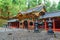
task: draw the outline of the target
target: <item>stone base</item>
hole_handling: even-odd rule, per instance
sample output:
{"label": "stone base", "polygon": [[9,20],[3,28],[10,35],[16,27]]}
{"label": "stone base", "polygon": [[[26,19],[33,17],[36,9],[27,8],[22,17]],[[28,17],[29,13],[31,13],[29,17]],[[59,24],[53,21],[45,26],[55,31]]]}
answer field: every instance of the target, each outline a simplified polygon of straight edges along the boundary
{"label": "stone base", "polygon": [[34,33],[39,33],[39,30],[34,30]]}
{"label": "stone base", "polygon": [[53,35],[54,34],[53,30],[48,30],[47,33]]}

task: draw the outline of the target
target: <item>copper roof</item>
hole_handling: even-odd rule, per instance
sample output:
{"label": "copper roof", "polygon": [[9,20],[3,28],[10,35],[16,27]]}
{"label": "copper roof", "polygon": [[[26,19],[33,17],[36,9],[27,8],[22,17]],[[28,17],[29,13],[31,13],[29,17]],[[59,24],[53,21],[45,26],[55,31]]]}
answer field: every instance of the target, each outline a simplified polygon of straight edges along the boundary
{"label": "copper roof", "polygon": [[43,9],[43,5],[40,5],[34,8],[26,10],[28,11],[21,12],[19,13],[24,14],[34,12],[39,12]]}
{"label": "copper roof", "polygon": [[57,12],[46,12],[45,15],[38,17],[40,18],[43,19],[41,18],[46,18],[55,17],[59,17],[60,15],[60,11],[55,11]]}

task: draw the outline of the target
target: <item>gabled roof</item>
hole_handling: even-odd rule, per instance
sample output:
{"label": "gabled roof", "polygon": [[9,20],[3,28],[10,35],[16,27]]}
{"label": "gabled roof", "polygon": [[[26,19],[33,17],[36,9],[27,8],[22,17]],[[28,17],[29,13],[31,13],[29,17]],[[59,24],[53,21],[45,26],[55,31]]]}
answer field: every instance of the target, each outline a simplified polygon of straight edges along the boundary
{"label": "gabled roof", "polygon": [[24,14],[34,12],[39,12],[43,9],[43,5],[40,5],[34,8],[30,9],[28,9],[28,10],[24,12],[19,12],[22,14]]}
{"label": "gabled roof", "polygon": [[46,18],[55,17],[59,17],[60,15],[60,11],[55,11],[57,12],[46,12],[45,15],[38,17],[40,18],[43,19],[41,18]]}

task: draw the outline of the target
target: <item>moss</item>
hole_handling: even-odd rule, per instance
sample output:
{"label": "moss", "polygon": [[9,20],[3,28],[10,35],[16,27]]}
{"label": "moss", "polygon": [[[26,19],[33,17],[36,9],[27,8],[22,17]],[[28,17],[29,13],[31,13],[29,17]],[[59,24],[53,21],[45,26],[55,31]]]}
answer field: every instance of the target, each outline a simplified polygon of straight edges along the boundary
{"label": "moss", "polygon": [[0,20],[0,27],[5,26],[3,25],[7,23],[7,20],[1,19]]}

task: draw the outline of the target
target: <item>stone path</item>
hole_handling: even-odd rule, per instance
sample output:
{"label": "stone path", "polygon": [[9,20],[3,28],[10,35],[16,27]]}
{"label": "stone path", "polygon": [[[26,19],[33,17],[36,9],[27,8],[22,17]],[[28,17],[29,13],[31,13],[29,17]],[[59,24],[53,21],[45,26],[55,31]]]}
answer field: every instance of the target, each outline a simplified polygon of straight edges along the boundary
{"label": "stone path", "polygon": [[[57,37],[58,38],[54,38],[54,36],[52,35],[48,35],[46,31],[42,31],[39,33],[34,33],[33,31],[29,32],[28,31],[24,29],[25,30],[19,29],[8,29],[2,32],[0,32],[0,40],[60,40],[60,33],[56,32],[55,33]],[[0,31],[1,31],[1,30],[0,29]],[[10,31],[7,31],[8,30]]]}

